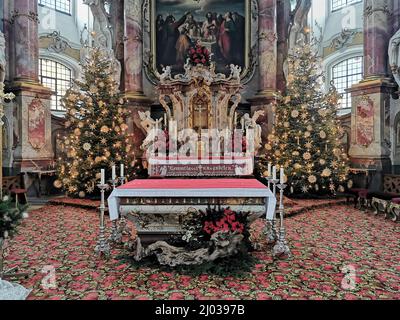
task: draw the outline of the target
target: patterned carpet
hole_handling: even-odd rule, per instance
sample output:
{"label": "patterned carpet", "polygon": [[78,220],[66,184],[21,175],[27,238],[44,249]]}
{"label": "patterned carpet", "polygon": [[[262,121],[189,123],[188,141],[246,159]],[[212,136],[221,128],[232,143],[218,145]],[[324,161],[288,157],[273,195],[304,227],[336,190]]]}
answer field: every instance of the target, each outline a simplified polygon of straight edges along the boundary
{"label": "patterned carpet", "polygon": [[[113,259],[106,261],[98,258],[93,252],[96,240],[98,222],[96,212],[79,208],[49,205],[39,210],[32,212],[30,217],[20,229],[20,233],[9,245],[7,260],[7,267],[18,265],[22,271],[31,272],[31,277],[20,282],[26,287],[34,289],[29,299],[295,299],[400,299],[400,225],[369,214],[364,214],[348,206],[334,206],[307,212],[287,219],[288,236],[294,257],[291,261],[273,262],[269,251],[265,250],[254,254],[260,260],[253,272],[243,278],[208,276],[193,277],[146,268],[135,270],[132,266],[114,258],[124,253],[124,249],[113,249]],[[343,290],[342,283],[344,276],[341,269],[347,265],[355,268],[357,277],[355,290]],[[55,268],[57,289],[44,289],[42,285],[47,279],[42,270]],[[261,228],[261,220],[257,226]]]}

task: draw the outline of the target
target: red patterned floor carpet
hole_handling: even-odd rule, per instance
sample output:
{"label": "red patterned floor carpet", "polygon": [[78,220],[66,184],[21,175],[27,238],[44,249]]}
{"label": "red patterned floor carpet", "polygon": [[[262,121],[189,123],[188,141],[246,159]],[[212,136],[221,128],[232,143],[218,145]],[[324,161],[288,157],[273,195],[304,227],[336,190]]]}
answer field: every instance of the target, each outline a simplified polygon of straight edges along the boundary
{"label": "red patterned floor carpet", "polygon": [[[31,272],[30,279],[20,281],[26,287],[34,289],[29,299],[296,299],[400,299],[400,225],[369,214],[364,214],[348,206],[334,206],[307,212],[287,219],[288,237],[294,257],[291,261],[273,262],[269,251],[254,253],[259,260],[253,272],[243,278],[208,276],[193,277],[146,268],[135,270],[131,265],[114,258],[107,261],[98,258],[92,251],[96,241],[98,221],[96,212],[79,208],[50,205],[33,212],[21,228],[18,236],[10,242],[6,262],[8,267],[19,265],[22,271]],[[351,290],[343,290],[342,285],[344,277],[341,269],[346,266],[354,267],[356,272],[356,286]],[[41,272],[55,268],[56,289],[44,289],[50,278]],[[123,253],[124,249],[114,249],[113,258]]]}

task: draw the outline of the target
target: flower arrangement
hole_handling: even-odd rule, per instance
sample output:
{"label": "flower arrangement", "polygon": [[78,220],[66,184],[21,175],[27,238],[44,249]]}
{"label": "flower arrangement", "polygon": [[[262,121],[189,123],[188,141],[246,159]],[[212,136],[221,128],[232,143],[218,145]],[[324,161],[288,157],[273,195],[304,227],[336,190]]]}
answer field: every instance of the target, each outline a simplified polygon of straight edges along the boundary
{"label": "flower arrangement", "polygon": [[191,64],[195,66],[198,65],[210,66],[210,54],[209,50],[205,47],[198,43],[197,44],[189,49],[188,54],[189,59]]}
{"label": "flower arrangement", "polygon": [[238,217],[236,213],[229,209],[225,209],[223,212],[223,217],[216,221],[205,221],[204,224],[203,231],[207,234],[211,236],[215,233],[220,231],[236,233],[242,234],[244,232],[245,226],[244,224],[238,221]]}
{"label": "flower arrangement", "polygon": [[229,208],[223,209],[221,207],[217,208],[212,208],[210,207],[205,211],[196,212],[198,211],[191,212],[186,216],[183,222],[183,227],[184,233],[182,239],[187,245],[188,247],[192,248],[207,247],[213,235],[221,231],[227,233],[236,234],[240,234],[244,236],[244,241],[250,250],[251,247],[249,227],[248,226],[248,217],[249,213],[235,212]]}

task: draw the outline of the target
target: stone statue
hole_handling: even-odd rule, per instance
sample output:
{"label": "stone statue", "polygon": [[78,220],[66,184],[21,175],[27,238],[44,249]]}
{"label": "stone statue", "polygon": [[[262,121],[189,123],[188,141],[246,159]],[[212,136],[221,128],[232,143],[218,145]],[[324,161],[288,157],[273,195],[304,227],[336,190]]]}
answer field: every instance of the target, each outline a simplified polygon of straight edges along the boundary
{"label": "stone statue", "polygon": [[254,130],[255,148],[255,152],[257,153],[260,149],[262,146],[262,128],[257,122],[257,120],[261,117],[265,115],[265,111],[259,110],[254,113],[253,117],[250,117],[250,115],[246,113],[242,118],[241,120],[242,130]]}
{"label": "stone statue", "polygon": [[171,66],[167,66],[162,68],[163,72],[163,73],[159,75],[160,80],[163,84],[164,83],[167,81],[172,80],[172,70]]}
{"label": "stone statue", "polygon": [[297,1],[297,5],[292,16],[292,23],[290,28],[289,37],[289,50],[293,50],[296,46],[304,44],[307,42],[309,36],[306,31],[308,24],[308,15],[312,6],[312,0],[301,0]]}
{"label": "stone statue", "polygon": [[6,71],[6,63],[5,44],[5,39],[4,35],[0,30],[0,83],[4,83]]}
{"label": "stone statue", "polygon": [[230,67],[231,73],[229,79],[229,80],[234,79],[232,80],[236,80],[240,82],[242,69],[241,67],[233,64],[231,64]]}
{"label": "stone statue", "polygon": [[157,120],[152,119],[150,111],[143,112],[139,111],[138,110],[139,117],[141,121],[141,125],[148,135],[149,134],[150,134],[153,129],[161,129],[160,125],[163,121],[163,119],[162,118]]}
{"label": "stone statue", "polygon": [[389,64],[393,74],[395,80],[398,85],[400,86],[400,63],[399,59],[400,55],[400,28],[393,36],[390,40],[389,45],[388,51],[389,59]]}
{"label": "stone statue", "polygon": [[113,46],[113,34],[109,19],[109,15],[106,10],[106,0],[83,0],[83,3],[89,6],[94,17],[94,31],[93,35],[95,46],[101,48],[112,62],[113,77],[119,85],[121,81],[121,77],[122,69],[121,64],[117,58],[116,58]]}

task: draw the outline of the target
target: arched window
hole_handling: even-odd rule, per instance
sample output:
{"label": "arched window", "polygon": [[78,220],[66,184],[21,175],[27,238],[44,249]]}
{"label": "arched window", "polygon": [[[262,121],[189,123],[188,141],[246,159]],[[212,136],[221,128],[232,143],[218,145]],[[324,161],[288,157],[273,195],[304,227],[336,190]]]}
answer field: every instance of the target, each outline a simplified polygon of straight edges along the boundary
{"label": "arched window", "polygon": [[69,0],[39,0],[38,4],[42,6],[48,7],[57,11],[68,14],[71,14],[71,1]]}
{"label": "arched window", "polygon": [[350,89],[353,84],[359,83],[363,77],[363,56],[356,56],[340,62],[332,67],[332,78],[333,82],[339,93],[343,95],[341,102],[341,108],[346,109],[351,109],[351,94],[346,92],[346,89]]}
{"label": "arched window", "polygon": [[361,2],[361,0],[332,0],[331,5],[331,9],[332,11],[336,11],[341,9],[347,6],[357,3]]}
{"label": "arched window", "polygon": [[61,105],[61,99],[65,94],[67,90],[71,87],[72,79],[72,73],[71,69],[62,64],[52,60],[46,59],[39,59],[39,78],[41,83],[45,86],[53,90],[54,93],[51,99],[51,109],[54,111],[66,111]]}

